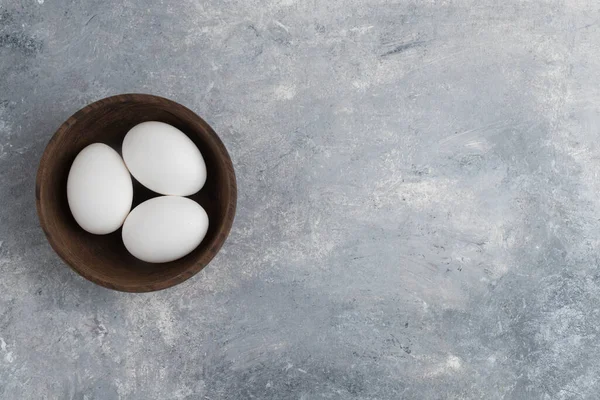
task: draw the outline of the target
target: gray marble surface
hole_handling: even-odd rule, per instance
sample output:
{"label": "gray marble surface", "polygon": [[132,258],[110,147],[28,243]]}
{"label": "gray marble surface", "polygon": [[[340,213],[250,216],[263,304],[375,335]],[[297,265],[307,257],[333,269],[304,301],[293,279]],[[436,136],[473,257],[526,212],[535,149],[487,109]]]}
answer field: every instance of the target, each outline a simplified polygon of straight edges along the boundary
{"label": "gray marble surface", "polygon": [[[600,3],[589,0],[439,0],[417,1],[348,0],[316,1],[0,0],[0,399],[18,399],[597,399],[600,392],[600,275],[598,245],[600,241]],[[50,136],[69,115],[94,100],[124,92],[145,92],[169,97],[195,110],[215,128],[230,151],[237,173],[239,189],[238,213],[229,241],[208,268],[180,286],[157,293],[134,295],[105,290],[77,276],[53,253],[38,225],[33,195],[37,163]]]}

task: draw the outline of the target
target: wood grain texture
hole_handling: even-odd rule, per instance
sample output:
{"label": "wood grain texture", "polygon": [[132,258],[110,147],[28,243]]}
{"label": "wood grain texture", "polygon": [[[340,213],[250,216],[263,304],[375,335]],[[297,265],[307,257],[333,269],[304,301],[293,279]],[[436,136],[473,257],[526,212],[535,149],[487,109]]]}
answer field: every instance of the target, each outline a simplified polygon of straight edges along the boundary
{"label": "wood grain texture", "polygon": [[[79,274],[93,282],[111,289],[129,292],[146,292],[164,289],[185,281],[203,269],[217,253],[227,238],[233,223],[236,208],[237,190],[235,175],[231,160],[225,147],[215,132],[204,120],[182,105],[161,97],[144,94],[122,94],[97,101],[78,111],[61,126],[50,140],[41,159],[36,180],[36,205],[41,226],[53,248],[66,263]],[[122,140],[130,128],[144,121],[161,121],[176,127],[188,136],[199,148],[205,160],[207,171],[207,180],[201,191],[189,197],[202,205],[209,216],[209,228],[204,240],[193,252],[178,260],[162,264],[147,263],[133,257],[125,248],[121,239],[121,229],[108,235],[93,235],[79,227],[69,210],[66,193],[66,184],[70,167],[77,154],[88,145],[97,142],[108,144],[120,153]],[[132,177],[134,184],[133,207],[148,199],[159,195],[142,186]]]}

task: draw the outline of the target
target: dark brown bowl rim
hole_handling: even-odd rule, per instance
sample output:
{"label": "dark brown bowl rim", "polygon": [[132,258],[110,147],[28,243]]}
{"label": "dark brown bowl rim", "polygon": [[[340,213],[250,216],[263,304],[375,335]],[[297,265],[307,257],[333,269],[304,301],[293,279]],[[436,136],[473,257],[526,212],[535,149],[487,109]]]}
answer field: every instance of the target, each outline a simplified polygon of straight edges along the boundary
{"label": "dark brown bowl rim", "polygon": [[[53,249],[68,266],[81,276],[92,282],[104,287],[124,292],[133,292],[137,293],[157,291],[169,288],[185,281],[201,271],[214,257],[219,251],[225,242],[231,230],[235,216],[237,201],[237,188],[235,172],[231,158],[220,138],[208,123],[195,113],[184,106],[172,100],[159,96],[140,93],[126,93],[107,97],[88,104],[73,114],[61,125],[48,142],[40,160],[36,178],[36,208],[41,227],[48,241]],[[195,116],[200,124],[204,126],[209,135],[213,136],[215,143],[222,148],[223,160],[227,166],[227,181],[223,183],[229,185],[231,195],[225,213],[224,222],[218,228],[216,235],[217,239],[207,248],[201,261],[195,262],[191,267],[172,277],[155,283],[151,286],[143,285],[126,285],[107,281],[83,270],[74,262],[66,251],[54,241],[53,237],[49,234],[44,205],[41,201],[40,196],[44,183],[42,177],[48,161],[54,151],[56,140],[75,124],[80,117],[101,106],[113,103],[121,103],[125,101],[141,101],[152,104],[161,105],[168,103],[175,107],[181,108]]]}

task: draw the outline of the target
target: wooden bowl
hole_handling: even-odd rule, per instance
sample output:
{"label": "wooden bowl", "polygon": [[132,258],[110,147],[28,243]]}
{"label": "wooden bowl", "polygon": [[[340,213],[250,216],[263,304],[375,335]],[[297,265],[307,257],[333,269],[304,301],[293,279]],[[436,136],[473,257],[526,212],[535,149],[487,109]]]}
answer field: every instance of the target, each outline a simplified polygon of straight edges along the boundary
{"label": "wooden bowl", "polygon": [[[230,232],[236,208],[237,190],[233,165],[225,147],[211,127],[201,118],[184,106],[164,98],[143,94],[124,94],[103,99],[93,103],[80,110],[63,123],[48,143],[40,162],[36,184],[36,204],[41,226],[53,248],[63,260],[79,274],[91,281],[111,289],[130,292],[146,292],[164,289],[185,281],[204,268],[218,252]],[[100,142],[110,145],[120,153],[122,140],[130,128],[144,121],[161,121],[176,127],[184,133],[198,146],[205,160],[207,171],[207,180],[200,192],[189,197],[202,205],[209,217],[209,229],[202,243],[190,254],[173,262],[158,264],[147,263],[132,256],[122,243],[121,230],[107,235],[94,235],[83,230],[75,221],[68,206],[66,184],[71,164],[78,153],[89,144]],[[134,184],[133,207],[146,200],[159,195],[142,186],[132,177]]]}

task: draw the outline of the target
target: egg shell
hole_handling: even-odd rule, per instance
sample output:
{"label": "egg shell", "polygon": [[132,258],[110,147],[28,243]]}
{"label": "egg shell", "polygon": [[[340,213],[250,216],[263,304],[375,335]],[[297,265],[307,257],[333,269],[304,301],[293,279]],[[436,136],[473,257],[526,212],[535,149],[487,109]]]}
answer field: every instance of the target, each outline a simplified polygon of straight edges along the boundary
{"label": "egg shell", "polygon": [[114,149],[102,143],[94,143],[84,148],[76,157],[71,166],[67,180],[67,199],[72,215],[81,228],[93,234],[107,234],[115,231],[122,225],[132,206],[133,194],[133,189],[131,177],[122,159]]}
{"label": "egg shell", "polygon": [[199,191],[203,186],[206,180],[206,166],[203,158],[199,150],[189,137],[178,129],[163,122],[147,121],[134,126],[125,136],[122,147],[123,157],[130,172],[140,183],[156,193],[166,195],[189,196]]}
{"label": "egg shell", "polygon": [[173,261],[187,255],[197,247],[205,237],[209,224],[207,213],[199,204],[189,198],[174,196],[162,196],[145,201],[133,209],[123,224],[122,235],[123,242],[128,251],[138,259],[152,263],[161,263]]}

